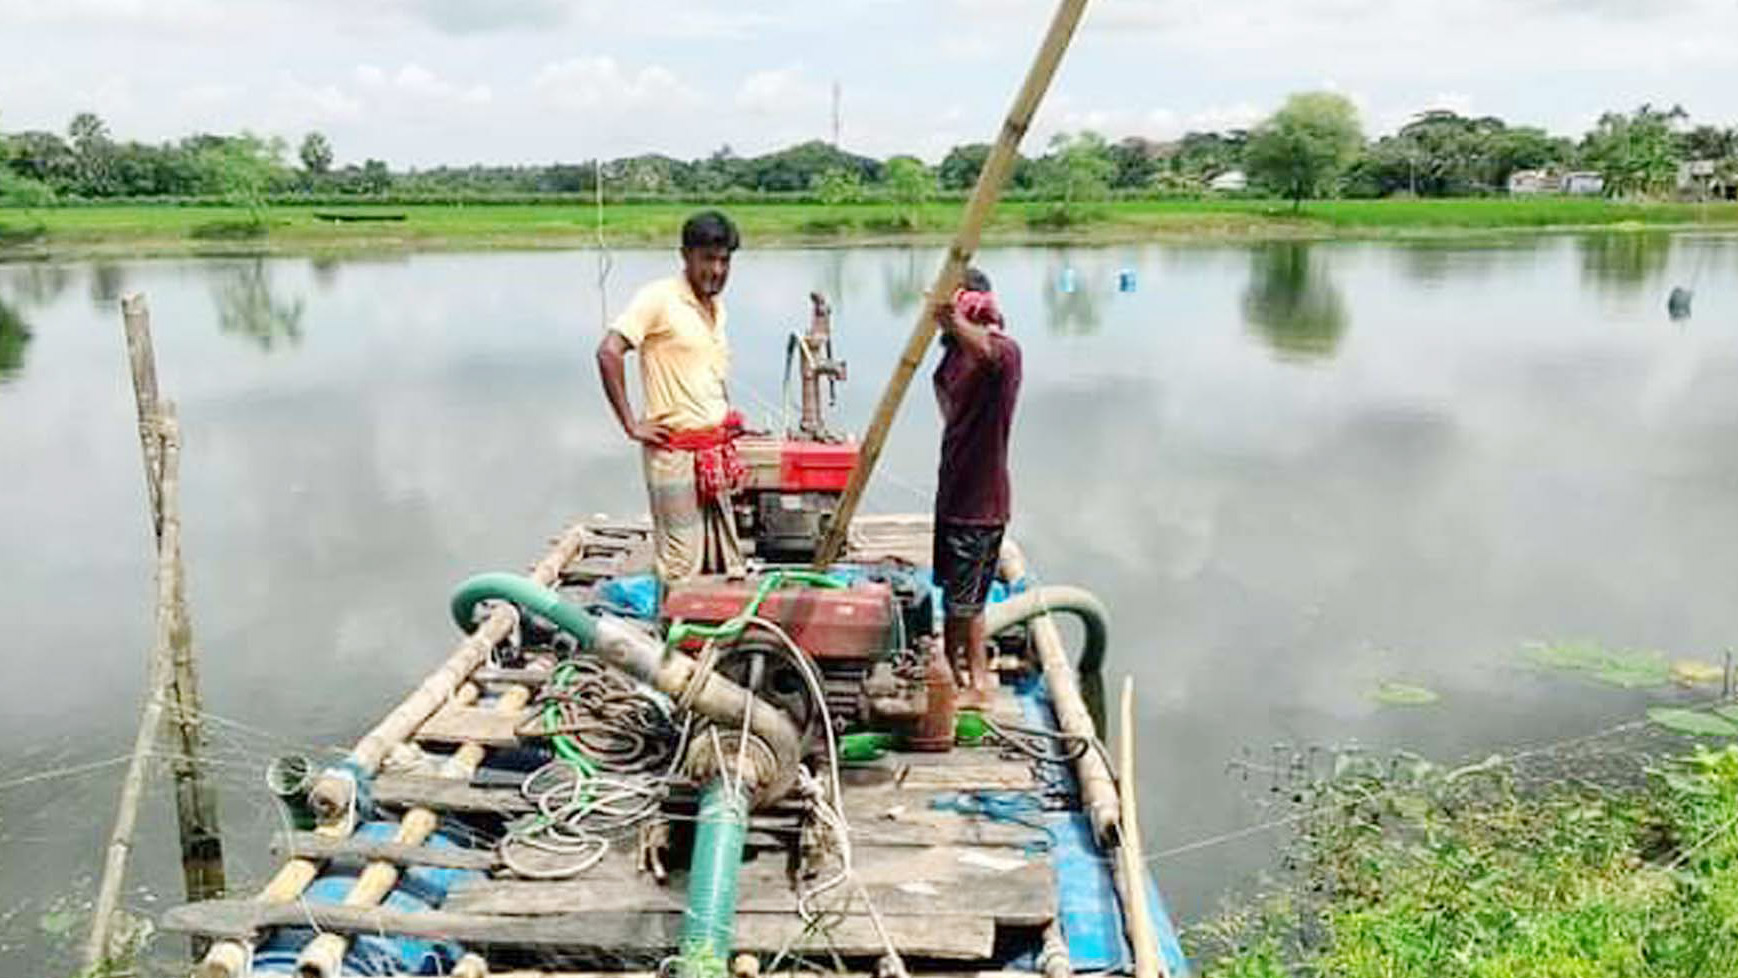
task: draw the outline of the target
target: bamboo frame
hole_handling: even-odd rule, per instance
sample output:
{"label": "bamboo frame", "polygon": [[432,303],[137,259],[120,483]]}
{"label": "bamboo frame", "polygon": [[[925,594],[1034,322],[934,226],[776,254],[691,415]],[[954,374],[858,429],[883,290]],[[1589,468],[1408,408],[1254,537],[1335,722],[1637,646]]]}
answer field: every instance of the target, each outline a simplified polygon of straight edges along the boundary
{"label": "bamboo frame", "polygon": [[[382,757],[398,744],[404,742],[449,699],[474,704],[481,691],[467,679],[486,660],[491,649],[508,636],[515,619],[514,611],[496,607],[484,624],[459,644],[424,682],[362,738],[351,753],[370,772],[377,770]],[[318,875],[320,864],[310,859],[294,858],[286,862],[256,898],[259,902],[280,903],[295,900]],[[580,552],[588,538],[584,522],[574,524],[554,542],[553,548],[531,569],[531,578],[548,587],[557,583],[560,573]],[[194,978],[239,978],[250,957],[247,947],[232,940],[215,943],[192,973]],[[486,751],[478,744],[464,744],[455,752],[443,774],[466,778],[482,761]],[[316,794],[324,785],[328,793],[327,804],[336,804],[341,811],[348,803],[349,782],[326,777],[314,786]],[[315,830],[339,837],[350,833],[354,826],[327,824]],[[518,701],[521,708],[532,693],[527,687],[516,687],[524,698]],[[411,809],[405,820],[416,813],[427,809]],[[516,691],[509,690],[502,698],[513,697]]]}
{"label": "bamboo frame", "polygon": [[1047,89],[1085,9],[1087,0],[1061,0],[975,185],[960,226],[922,306],[901,357],[875,411],[847,487],[817,553],[816,566],[825,569],[845,552],[851,522],[912,378],[936,333],[936,309],[960,283],[967,265],[978,246],[984,224],[1015,165],[1019,145]]}

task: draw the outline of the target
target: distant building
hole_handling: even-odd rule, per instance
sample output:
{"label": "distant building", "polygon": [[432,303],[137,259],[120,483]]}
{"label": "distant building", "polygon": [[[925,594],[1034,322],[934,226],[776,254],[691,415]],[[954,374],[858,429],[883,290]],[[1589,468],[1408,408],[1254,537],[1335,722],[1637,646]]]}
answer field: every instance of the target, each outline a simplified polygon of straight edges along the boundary
{"label": "distant building", "polygon": [[1218,174],[1208,181],[1209,189],[1216,192],[1240,192],[1248,189],[1248,182],[1245,171],[1234,169]]}
{"label": "distant building", "polygon": [[1696,199],[1732,199],[1738,195],[1738,180],[1733,179],[1730,171],[1722,175],[1720,161],[1712,159],[1701,159],[1680,163],[1677,177],[1677,189],[1680,195]]}
{"label": "distant building", "polygon": [[1556,192],[1559,188],[1559,182],[1550,171],[1541,169],[1517,170],[1511,173],[1507,182],[1508,192],[1512,195],[1532,195]]}
{"label": "distant building", "polygon": [[1595,171],[1573,171],[1563,175],[1560,186],[1564,194],[1593,196],[1603,194],[1604,190],[1603,176]]}

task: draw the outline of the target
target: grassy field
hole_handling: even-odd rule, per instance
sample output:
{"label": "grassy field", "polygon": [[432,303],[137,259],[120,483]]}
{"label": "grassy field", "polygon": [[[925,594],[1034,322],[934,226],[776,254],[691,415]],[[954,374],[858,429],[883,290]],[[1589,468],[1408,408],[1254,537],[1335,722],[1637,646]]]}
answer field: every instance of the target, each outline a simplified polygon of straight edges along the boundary
{"label": "grassy field", "polygon": [[1510,767],[1494,760],[1450,773],[1424,765],[1399,779],[1382,772],[1352,773],[1306,792],[1313,816],[1300,823],[1290,887],[1190,932],[1193,949],[1208,978],[1443,978],[1595,978],[1599,976],[1682,978],[1738,975],[1738,746],[1650,764],[1643,780],[1620,787],[1597,788],[1591,766],[1576,765],[1579,777],[1528,790],[1517,789]]}
{"label": "grassy field", "polygon": [[[263,229],[249,224],[245,210],[221,206],[86,205],[27,210],[0,209],[0,257],[224,253],[236,251],[306,253],[392,249],[498,249],[587,246],[596,242],[596,212],[589,206],[578,204],[272,207]],[[1738,204],[1631,204],[1592,199],[1520,199],[1325,201],[1308,203],[1297,213],[1284,202],[1257,200],[1120,201],[1082,206],[1066,214],[1044,203],[1006,203],[997,210],[984,236],[987,242],[1122,241],[1156,238],[1286,238],[1433,235],[1553,229],[1712,226],[1738,229]],[[748,246],[922,242],[944,240],[958,219],[960,205],[935,203],[905,216],[889,204],[824,205],[770,202],[732,205],[726,209],[741,225]],[[699,204],[615,204],[604,211],[604,234],[610,246],[663,245],[673,242],[682,219]],[[402,220],[340,222],[318,217],[330,213],[402,216]]]}

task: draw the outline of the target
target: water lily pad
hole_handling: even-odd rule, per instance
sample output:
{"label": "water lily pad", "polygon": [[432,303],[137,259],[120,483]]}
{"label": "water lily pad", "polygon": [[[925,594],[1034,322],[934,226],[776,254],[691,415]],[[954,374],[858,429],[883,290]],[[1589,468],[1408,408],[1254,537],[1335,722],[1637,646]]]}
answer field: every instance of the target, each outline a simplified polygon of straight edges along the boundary
{"label": "water lily pad", "polygon": [[1382,682],[1371,695],[1373,699],[1383,704],[1405,706],[1424,705],[1436,702],[1441,698],[1436,692],[1421,686],[1395,682]]}
{"label": "water lily pad", "polygon": [[1591,642],[1573,641],[1553,643],[1530,643],[1523,648],[1523,656],[1541,668],[1585,673],[1597,681],[1626,688],[1645,688],[1665,685],[1672,680],[1671,667],[1665,656],[1657,651],[1607,648]]}
{"label": "water lily pad", "polygon": [[1655,707],[1647,711],[1649,720],[1663,727],[1683,734],[1714,736],[1738,736],[1738,725],[1728,720],[1709,712],[1679,708]]}
{"label": "water lily pad", "polygon": [[78,922],[78,916],[70,910],[62,909],[55,909],[44,913],[39,918],[38,925],[41,931],[52,937],[59,937],[68,934]]}
{"label": "water lily pad", "polygon": [[1688,659],[1675,661],[1671,665],[1671,675],[1674,680],[1685,685],[1708,684],[1720,682],[1724,678],[1725,670],[1720,666],[1710,662]]}

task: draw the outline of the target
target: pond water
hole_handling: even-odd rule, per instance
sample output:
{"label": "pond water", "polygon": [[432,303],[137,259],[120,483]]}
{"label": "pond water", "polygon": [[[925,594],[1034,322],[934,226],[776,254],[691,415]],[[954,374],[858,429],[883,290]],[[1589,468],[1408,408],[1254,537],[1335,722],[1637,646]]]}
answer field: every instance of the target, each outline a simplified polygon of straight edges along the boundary
{"label": "pond water", "polygon": [[[1525,667],[1525,642],[1578,640],[1718,661],[1733,638],[1738,542],[1738,238],[1633,234],[1482,241],[995,249],[982,254],[1028,363],[1014,446],[1016,533],[1045,579],[1094,589],[1113,609],[1112,689],[1125,671],[1139,682],[1141,817],[1162,883],[1179,918],[1197,921],[1271,865],[1284,830],[1237,833],[1271,817],[1262,782],[1237,764],[1355,743],[1455,760],[1595,732],[1681,692],[1623,689]],[[454,638],[443,607],[450,585],[475,570],[520,567],[571,517],[644,508],[637,459],[606,412],[590,358],[603,302],[616,311],[638,283],[674,268],[671,253],[614,252],[602,292],[594,253],[434,254],[361,260],[243,259],[0,265],[0,658],[0,974],[45,973],[72,960],[119,784],[123,756],[136,725],[153,590],[140,462],[116,298],[125,290],[149,295],[163,389],[178,402],[185,432],[183,507],[194,627],[221,781],[231,880],[256,884],[272,867],[264,842],[279,823],[262,790],[261,761],[275,751],[348,744],[447,652]],[[758,420],[777,414],[785,332],[805,324],[809,289],[833,298],[838,347],[851,365],[835,416],[853,430],[864,426],[940,255],[929,249],[743,251],[728,290],[739,402]],[[927,508],[937,432],[933,399],[920,379],[894,432],[868,505],[892,511]],[[149,797],[129,904],[145,910],[179,899],[171,801],[160,777]],[[1424,686],[1440,696],[1428,706],[1386,706],[1371,694],[1384,682]],[[1665,296],[1677,284],[1695,285],[1694,317],[1670,321]]]}

